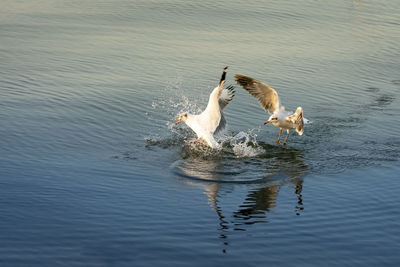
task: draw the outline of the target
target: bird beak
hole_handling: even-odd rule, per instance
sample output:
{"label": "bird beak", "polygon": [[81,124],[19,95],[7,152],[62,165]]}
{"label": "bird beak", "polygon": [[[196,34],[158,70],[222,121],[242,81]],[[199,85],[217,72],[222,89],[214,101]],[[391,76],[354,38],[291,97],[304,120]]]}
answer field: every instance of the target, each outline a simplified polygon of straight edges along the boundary
{"label": "bird beak", "polygon": [[267,121],[263,124],[265,125],[271,122],[269,121]]}
{"label": "bird beak", "polygon": [[179,124],[181,121],[181,119],[177,119],[175,122],[175,125]]}

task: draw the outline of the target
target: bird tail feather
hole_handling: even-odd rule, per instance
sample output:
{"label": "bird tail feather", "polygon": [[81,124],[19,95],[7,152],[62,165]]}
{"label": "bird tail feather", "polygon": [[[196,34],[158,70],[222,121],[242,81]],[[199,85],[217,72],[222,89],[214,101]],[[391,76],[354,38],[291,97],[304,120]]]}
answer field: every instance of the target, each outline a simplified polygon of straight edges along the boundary
{"label": "bird tail feather", "polygon": [[302,135],[304,131],[303,128],[304,124],[303,119],[303,112],[301,107],[298,107],[295,113],[296,116],[295,117],[296,130],[299,135]]}

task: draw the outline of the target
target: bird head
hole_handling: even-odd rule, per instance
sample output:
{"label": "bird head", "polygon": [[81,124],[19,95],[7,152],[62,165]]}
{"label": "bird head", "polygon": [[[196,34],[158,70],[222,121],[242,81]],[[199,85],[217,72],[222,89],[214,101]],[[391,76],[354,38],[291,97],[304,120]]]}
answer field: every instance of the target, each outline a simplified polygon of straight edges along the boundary
{"label": "bird head", "polygon": [[274,114],[272,114],[269,118],[264,124],[265,125],[271,122],[273,123],[278,121],[278,117]]}
{"label": "bird head", "polygon": [[188,115],[188,113],[182,113],[184,114],[180,114],[178,119],[175,121],[175,125],[179,124],[181,121],[182,121],[186,122]]}

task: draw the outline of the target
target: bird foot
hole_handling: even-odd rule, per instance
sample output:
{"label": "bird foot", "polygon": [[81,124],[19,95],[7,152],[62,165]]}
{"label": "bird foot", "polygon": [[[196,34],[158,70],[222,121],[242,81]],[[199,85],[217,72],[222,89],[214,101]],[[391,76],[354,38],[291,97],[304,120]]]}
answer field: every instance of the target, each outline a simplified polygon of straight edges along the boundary
{"label": "bird foot", "polygon": [[286,145],[286,142],[281,142],[278,140],[276,141],[271,142],[274,143],[282,145]]}

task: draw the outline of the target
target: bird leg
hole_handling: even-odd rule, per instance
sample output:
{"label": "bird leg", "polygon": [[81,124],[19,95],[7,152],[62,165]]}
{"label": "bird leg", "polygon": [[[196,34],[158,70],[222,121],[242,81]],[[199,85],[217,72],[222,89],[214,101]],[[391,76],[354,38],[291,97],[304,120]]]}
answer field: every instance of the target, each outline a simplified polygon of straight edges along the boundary
{"label": "bird leg", "polygon": [[201,139],[199,138],[198,138],[195,143],[197,145],[198,145]]}
{"label": "bird leg", "polygon": [[280,132],[277,140],[275,141],[274,142],[278,144],[279,142],[280,144],[280,139],[282,132],[282,128],[280,128]]}
{"label": "bird leg", "polygon": [[287,130],[287,135],[283,143],[280,144],[285,145],[287,140],[289,136],[289,130]]}

